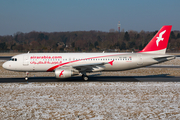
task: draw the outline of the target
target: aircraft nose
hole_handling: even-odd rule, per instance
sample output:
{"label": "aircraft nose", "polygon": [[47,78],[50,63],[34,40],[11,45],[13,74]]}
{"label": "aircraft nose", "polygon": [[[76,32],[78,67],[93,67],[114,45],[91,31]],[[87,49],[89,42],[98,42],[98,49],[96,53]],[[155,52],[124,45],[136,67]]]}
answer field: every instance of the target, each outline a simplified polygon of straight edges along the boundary
{"label": "aircraft nose", "polygon": [[3,63],[2,67],[5,69],[9,68],[8,67],[7,62],[6,62],[4,63]]}

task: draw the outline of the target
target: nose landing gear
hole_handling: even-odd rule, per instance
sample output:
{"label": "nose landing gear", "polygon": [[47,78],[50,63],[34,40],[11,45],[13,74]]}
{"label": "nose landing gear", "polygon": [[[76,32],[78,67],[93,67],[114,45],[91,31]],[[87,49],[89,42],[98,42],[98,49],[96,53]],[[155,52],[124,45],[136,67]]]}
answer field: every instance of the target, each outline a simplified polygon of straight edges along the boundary
{"label": "nose landing gear", "polygon": [[28,80],[28,76],[29,72],[26,72],[25,80],[27,81]]}

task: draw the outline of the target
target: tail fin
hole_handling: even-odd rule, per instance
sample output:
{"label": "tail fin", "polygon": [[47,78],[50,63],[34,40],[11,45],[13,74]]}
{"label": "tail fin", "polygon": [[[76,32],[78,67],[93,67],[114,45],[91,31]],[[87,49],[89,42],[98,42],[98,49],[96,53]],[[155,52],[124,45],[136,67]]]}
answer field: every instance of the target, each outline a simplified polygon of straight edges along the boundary
{"label": "tail fin", "polygon": [[141,53],[146,53],[161,54],[165,54],[168,43],[169,38],[172,26],[173,25],[165,25],[167,26],[163,26],[158,32],[151,40],[142,51],[138,52]]}

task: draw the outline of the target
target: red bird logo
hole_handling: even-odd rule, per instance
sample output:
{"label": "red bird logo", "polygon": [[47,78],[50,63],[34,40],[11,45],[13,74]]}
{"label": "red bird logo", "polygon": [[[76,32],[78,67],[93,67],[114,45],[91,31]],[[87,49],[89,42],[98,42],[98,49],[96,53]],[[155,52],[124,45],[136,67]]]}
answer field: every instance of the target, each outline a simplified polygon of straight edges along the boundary
{"label": "red bird logo", "polygon": [[115,60],[113,60],[108,63],[112,66],[114,61]]}
{"label": "red bird logo", "polygon": [[164,40],[164,38],[162,38],[162,35],[167,31],[166,30],[162,31],[159,35],[160,36],[155,38],[157,38],[156,43],[158,47],[159,43],[159,42]]}
{"label": "red bird logo", "polygon": [[64,70],[62,70],[59,75],[60,78],[63,74]]}

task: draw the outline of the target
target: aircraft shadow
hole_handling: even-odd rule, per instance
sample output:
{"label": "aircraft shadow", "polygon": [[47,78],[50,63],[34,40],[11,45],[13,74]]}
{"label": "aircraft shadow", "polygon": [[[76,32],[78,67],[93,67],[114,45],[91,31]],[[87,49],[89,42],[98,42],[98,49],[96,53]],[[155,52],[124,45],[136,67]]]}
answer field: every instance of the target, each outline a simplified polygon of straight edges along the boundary
{"label": "aircraft shadow", "polygon": [[[30,82],[34,83],[32,82],[180,82],[180,77],[171,76],[167,76],[170,74],[158,74],[160,75],[155,75],[139,76],[98,76],[90,75],[88,81],[84,81],[82,78],[83,77],[77,76],[65,79],[57,79],[54,77],[29,77],[28,83]],[[23,79],[25,78],[0,78],[0,83],[26,83],[28,82]]]}

